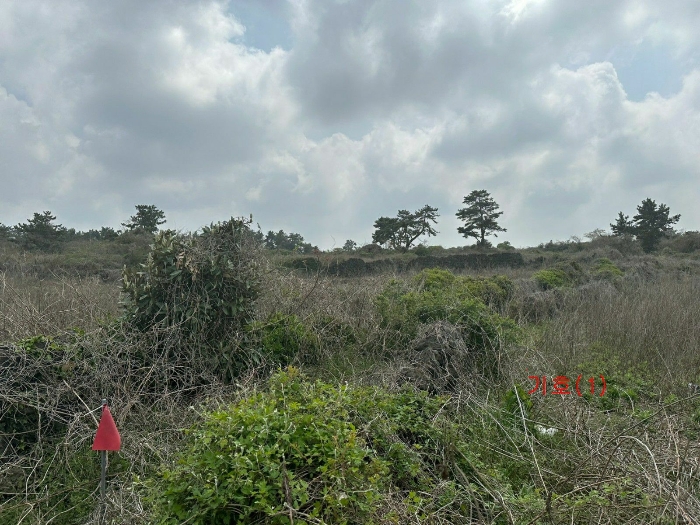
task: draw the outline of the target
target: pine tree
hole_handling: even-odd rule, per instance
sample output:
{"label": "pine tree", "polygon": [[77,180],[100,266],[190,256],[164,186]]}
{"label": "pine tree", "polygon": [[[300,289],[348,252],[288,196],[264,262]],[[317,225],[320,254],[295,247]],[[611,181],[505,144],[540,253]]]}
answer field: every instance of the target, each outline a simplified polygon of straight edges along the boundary
{"label": "pine tree", "polygon": [[135,215],[131,216],[128,222],[121,224],[129,230],[142,230],[154,234],[158,231],[158,227],[166,222],[164,212],[156,207],[155,205],[135,205],[137,212]]}
{"label": "pine tree", "polygon": [[626,215],[625,216],[621,210],[615,223],[610,224],[613,235],[618,236],[628,235],[634,233],[634,224],[629,220],[629,216]]}
{"label": "pine tree", "polygon": [[463,203],[469,205],[459,210],[456,214],[457,217],[465,221],[465,225],[457,228],[458,232],[462,234],[465,238],[472,237],[477,240],[477,246],[482,248],[491,246],[490,242],[486,240],[486,236],[492,234],[497,237],[496,232],[503,232],[508,231],[497,224],[497,220],[503,212],[498,211],[499,205],[491,198],[489,193],[485,190],[474,190],[468,196],[464,197]]}
{"label": "pine tree", "polygon": [[642,247],[645,252],[650,252],[656,249],[661,239],[674,231],[672,225],[678,222],[680,218],[680,214],[671,217],[669,216],[670,210],[665,204],[661,204],[657,207],[656,202],[647,197],[637,208],[638,213],[633,218],[633,232],[641,243]]}
{"label": "pine tree", "polygon": [[18,241],[24,248],[29,250],[36,249],[44,251],[57,251],[61,246],[61,242],[66,233],[66,228],[59,224],[52,224],[57,219],[49,210],[42,213],[34,213],[32,219],[28,219],[27,223],[18,224],[14,229]]}
{"label": "pine tree", "polygon": [[373,242],[379,244],[387,244],[392,248],[407,251],[418,238],[423,235],[433,236],[438,233],[429,223],[436,223],[438,215],[437,213],[438,209],[425,204],[425,206],[416,212],[412,213],[407,210],[399,210],[396,218],[381,217],[374,222],[375,231],[372,237]]}

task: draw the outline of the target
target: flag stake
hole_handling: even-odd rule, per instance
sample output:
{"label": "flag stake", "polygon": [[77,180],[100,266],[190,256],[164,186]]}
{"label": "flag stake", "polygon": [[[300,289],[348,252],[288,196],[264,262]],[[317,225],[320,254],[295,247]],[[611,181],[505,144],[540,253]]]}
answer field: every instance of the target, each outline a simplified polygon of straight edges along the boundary
{"label": "flag stake", "polygon": [[[102,500],[104,501],[106,492],[106,479],[107,457],[107,453],[105,449],[100,452],[101,456],[101,476],[100,491]],[[107,400],[102,398],[102,402],[103,410],[107,404]]]}

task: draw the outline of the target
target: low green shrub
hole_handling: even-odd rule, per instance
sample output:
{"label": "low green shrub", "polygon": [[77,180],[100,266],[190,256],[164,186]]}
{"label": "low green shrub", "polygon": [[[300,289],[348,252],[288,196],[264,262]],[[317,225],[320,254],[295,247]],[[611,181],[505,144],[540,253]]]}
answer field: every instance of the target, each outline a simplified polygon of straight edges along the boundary
{"label": "low green shrub", "polygon": [[[585,398],[593,400],[604,410],[610,410],[622,408],[626,409],[631,408],[642,399],[646,401],[659,401],[658,396],[661,390],[647,362],[624,360],[621,356],[621,351],[602,341],[596,341],[585,348],[583,354],[587,357],[574,365],[574,370],[581,374],[581,389]],[[601,375],[606,381],[606,390],[604,395],[600,396],[602,389]],[[590,386],[588,382],[590,378],[594,379],[594,395],[590,395]]]}
{"label": "low green shrub", "polygon": [[507,276],[501,275],[490,277],[455,276],[449,270],[435,268],[423,270],[414,277],[414,282],[422,291],[452,293],[465,298],[471,297],[480,300],[486,304],[500,308],[513,296],[515,285]]}
{"label": "low green shrub", "polygon": [[[254,393],[227,408],[205,414],[202,423],[189,431],[189,444],[179,454],[176,462],[145,483],[146,497],[154,523],[165,524],[187,523],[202,525],[264,523],[272,525],[296,523],[362,524],[397,521],[413,515],[421,520],[444,520],[453,523],[470,523],[470,514],[491,523],[505,523],[499,502],[492,497],[494,485],[504,496],[517,500],[508,478],[513,459],[503,456],[488,464],[480,459],[477,443],[485,442],[461,420],[448,399],[406,389],[393,394],[375,387],[337,386],[317,381],[312,383],[292,368],[272,376],[266,391]],[[520,494],[526,494],[529,472],[515,481]]]}
{"label": "low green shrub", "polygon": [[401,348],[417,336],[419,325],[442,321],[447,321],[459,327],[468,348],[474,351],[473,357],[490,355],[499,348],[503,342],[516,340],[518,329],[513,321],[494,312],[484,301],[497,302],[502,301],[511,294],[510,281],[506,278],[479,279],[468,277],[458,277],[446,270],[430,269],[423,271],[415,277],[412,286],[395,280],[390,281],[375,302],[381,321],[381,327],[389,330],[390,336],[386,343],[393,348]]}
{"label": "low green shrub", "polygon": [[547,290],[564,287],[570,285],[571,282],[566,273],[560,269],[544,269],[537,272],[532,277],[543,290]]}
{"label": "low green shrub", "polygon": [[550,268],[544,269],[537,272],[533,275],[533,279],[537,282],[541,289],[546,290],[572,286],[580,284],[586,280],[586,274],[582,267],[575,261],[562,261]]}
{"label": "low green shrub", "polygon": [[349,392],[347,387],[336,388],[319,382],[312,384],[302,381],[294,369],[272,377],[268,392],[254,394],[226,409],[207,414],[202,425],[191,431],[191,444],[174,467],[165,470],[151,491],[156,523],[229,524],[261,522],[271,524],[310,523],[320,519],[327,523],[366,523],[382,498],[382,492],[388,480],[388,465],[371,450],[350,421],[349,412]]}
{"label": "low green shrub", "polygon": [[613,262],[606,258],[602,258],[597,261],[594,273],[597,277],[608,280],[612,280],[619,277],[623,276],[624,272],[613,263]]}
{"label": "low green shrub", "polygon": [[511,245],[509,241],[505,241],[500,243],[496,246],[498,250],[512,251],[516,249]]}
{"label": "low green shrub", "polygon": [[291,363],[297,358],[308,362],[316,357],[319,345],[318,338],[314,332],[300,321],[297,316],[275,313],[266,320],[250,323],[246,328],[248,349],[261,354],[271,365],[284,367]]}

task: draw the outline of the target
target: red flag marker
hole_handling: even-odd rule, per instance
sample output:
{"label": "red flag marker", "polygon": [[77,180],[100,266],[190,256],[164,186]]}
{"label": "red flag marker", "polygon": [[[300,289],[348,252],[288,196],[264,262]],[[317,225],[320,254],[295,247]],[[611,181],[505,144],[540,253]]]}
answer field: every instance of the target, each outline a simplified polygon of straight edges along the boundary
{"label": "red flag marker", "polygon": [[104,403],[102,414],[94,440],[92,450],[99,451],[120,451],[121,438],[114,421],[108,406]]}

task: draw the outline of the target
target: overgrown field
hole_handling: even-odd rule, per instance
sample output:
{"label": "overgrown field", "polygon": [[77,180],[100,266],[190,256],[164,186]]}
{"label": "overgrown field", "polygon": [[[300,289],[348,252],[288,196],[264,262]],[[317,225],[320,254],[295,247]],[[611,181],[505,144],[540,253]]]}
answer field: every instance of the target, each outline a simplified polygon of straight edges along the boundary
{"label": "overgrown field", "polygon": [[[700,256],[666,247],[664,254],[644,255],[636,246],[596,242],[524,251],[524,267],[457,273],[441,269],[350,278],[294,273],[248,242],[245,222],[232,220],[192,236],[157,236],[145,266],[125,272],[123,281],[62,271],[61,261],[24,261],[18,253],[8,255],[0,283],[0,524],[168,523],[209,524],[374,524],[700,523],[700,393],[688,383],[700,383]],[[99,456],[91,448],[102,398],[106,396],[122,437],[122,451],[110,454],[106,502],[99,498]]]}

